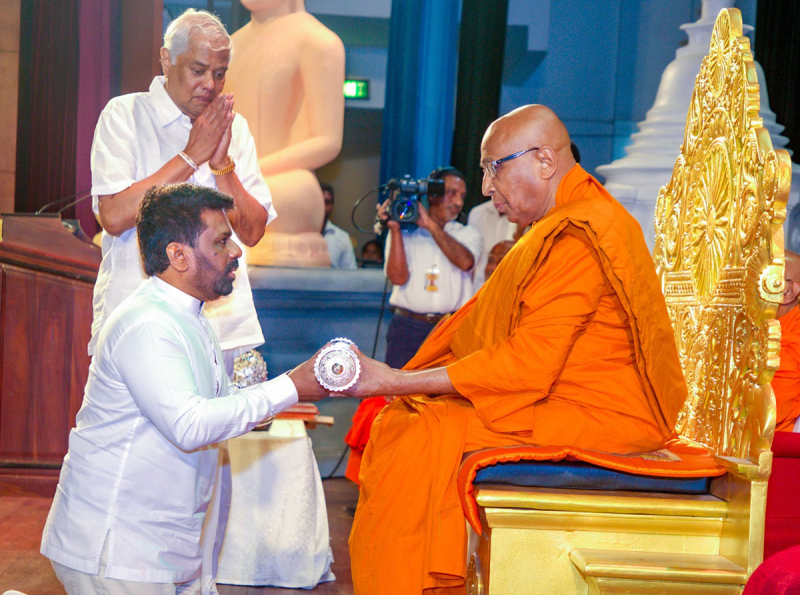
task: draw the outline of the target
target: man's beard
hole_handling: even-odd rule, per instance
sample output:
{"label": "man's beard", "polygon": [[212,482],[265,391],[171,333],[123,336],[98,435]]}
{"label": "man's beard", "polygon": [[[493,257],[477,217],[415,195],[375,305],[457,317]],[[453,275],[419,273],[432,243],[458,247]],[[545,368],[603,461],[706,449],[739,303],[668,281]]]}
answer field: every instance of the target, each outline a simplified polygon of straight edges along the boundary
{"label": "man's beard", "polygon": [[220,275],[208,259],[198,251],[195,252],[200,266],[199,276],[202,287],[206,293],[215,296],[211,299],[229,295],[233,290],[234,281],[227,276],[232,272],[238,268],[238,259],[232,260]]}

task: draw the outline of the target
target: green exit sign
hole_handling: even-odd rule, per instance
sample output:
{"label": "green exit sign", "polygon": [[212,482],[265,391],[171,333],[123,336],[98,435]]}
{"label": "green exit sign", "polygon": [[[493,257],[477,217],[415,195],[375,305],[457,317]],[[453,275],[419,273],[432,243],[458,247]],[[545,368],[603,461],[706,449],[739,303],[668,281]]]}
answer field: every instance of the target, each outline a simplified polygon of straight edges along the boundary
{"label": "green exit sign", "polygon": [[344,96],[346,99],[367,100],[369,99],[369,80],[353,79],[346,79],[344,83]]}

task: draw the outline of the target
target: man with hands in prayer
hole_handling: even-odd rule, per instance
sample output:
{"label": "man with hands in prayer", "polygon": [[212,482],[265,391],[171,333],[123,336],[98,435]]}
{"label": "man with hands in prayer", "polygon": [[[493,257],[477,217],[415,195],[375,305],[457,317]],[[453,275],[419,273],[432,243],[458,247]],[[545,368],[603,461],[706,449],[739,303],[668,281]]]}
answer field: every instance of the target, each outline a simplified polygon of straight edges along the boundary
{"label": "man with hands in prayer", "polygon": [[[148,92],[128,94],[112,99],[102,112],[96,128],[91,157],[93,206],[103,226],[103,256],[94,293],[94,316],[89,353],[93,355],[99,331],[115,307],[134,290],[145,277],[136,240],[135,217],[145,192],[154,185],[189,182],[216,189],[232,197],[236,208],[230,212],[230,222],[237,242],[253,247],[263,236],[266,224],[276,216],[269,190],[260,173],[254,140],[244,119],[233,111],[233,95],[222,93],[231,52],[231,40],[220,21],[209,13],[189,9],[171,23],[166,32],[160,54],[163,76],[154,78]],[[220,339],[227,368],[232,372],[234,358],[264,342],[244,265],[231,295],[208,305],[209,321]]]}
{"label": "man with hands in prayer", "polygon": [[[244,117],[233,112],[233,96],[222,93],[232,50],[231,39],[219,19],[207,12],[188,9],[167,27],[159,57],[164,75],[154,78],[147,92],[128,94],[111,99],[98,119],[91,154],[93,209],[103,226],[102,243],[103,256],[94,290],[92,335],[87,352],[95,356],[98,337],[107,319],[124,299],[133,293],[147,275],[142,268],[135,225],[137,211],[146,191],[154,185],[188,182],[219,190],[231,196],[236,207],[229,215],[235,241],[253,247],[263,236],[266,224],[276,217],[270,191],[260,172],[255,143]],[[232,374],[236,357],[264,343],[246,270],[244,256],[231,293],[205,305],[205,316],[219,339],[226,372]],[[216,562],[226,524],[231,482],[229,467],[220,467],[221,481],[216,482],[218,492],[207,517],[209,527],[204,533],[206,584],[204,593],[213,594]],[[219,525],[217,536],[212,527]]]}

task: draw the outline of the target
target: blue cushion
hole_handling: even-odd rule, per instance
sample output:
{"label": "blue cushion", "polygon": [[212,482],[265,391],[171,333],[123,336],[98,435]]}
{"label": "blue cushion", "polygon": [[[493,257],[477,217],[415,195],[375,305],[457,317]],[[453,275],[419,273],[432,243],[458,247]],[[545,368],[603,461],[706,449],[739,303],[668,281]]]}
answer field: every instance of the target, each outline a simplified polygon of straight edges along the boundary
{"label": "blue cushion", "polygon": [[581,462],[524,461],[526,462],[499,463],[479,470],[473,483],[477,485],[484,484],[496,484],[514,486],[619,491],[638,491],[689,494],[704,494],[709,492],[711,477],[693,478],[671,478],[637,475],[604,468]]}

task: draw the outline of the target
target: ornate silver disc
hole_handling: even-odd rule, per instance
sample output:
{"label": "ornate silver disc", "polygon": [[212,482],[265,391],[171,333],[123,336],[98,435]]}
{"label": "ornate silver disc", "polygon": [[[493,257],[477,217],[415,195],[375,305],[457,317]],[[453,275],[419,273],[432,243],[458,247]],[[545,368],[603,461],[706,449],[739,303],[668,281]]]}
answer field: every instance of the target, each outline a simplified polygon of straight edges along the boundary
{"label": "ornate silver disc", "polygon": [[315,361],[314,370],[316,378],[325,389],[334,392],[344,391],[354,386],[360,375],[361,369],[359,360],[355,352],[350,349],[350,345],[355,344],[351,341],[343,338],[337,338],[321,350]]}

